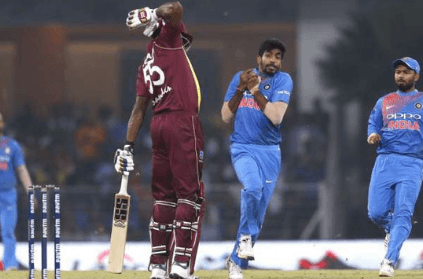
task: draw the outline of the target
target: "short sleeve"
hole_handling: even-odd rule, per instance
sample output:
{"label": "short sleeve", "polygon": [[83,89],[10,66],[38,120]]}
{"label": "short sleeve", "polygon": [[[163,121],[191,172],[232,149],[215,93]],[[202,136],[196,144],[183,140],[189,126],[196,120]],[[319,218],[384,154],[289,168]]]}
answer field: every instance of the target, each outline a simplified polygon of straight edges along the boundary
{"label": "short sleeve", "polygon": [[13,163],[14,166],[17,167],[22,166],[20,165],[25,165],[25,162],[22,150],[20,146],[16,143],[14,147]]}
{"label": "short sleeve", "polygon": [[273,95],[271,97],[270,101],[273,102],[282,102],[289,103],[290,98],[293,87],[293,83],[292,79],[289,74],[285,73],[280,73],[282,74],[276,78],[275,83],[275,87],[273,91]]}
{"label": "short sleeve", "polygon": [[368,130],[367,134],[368,136],[373,133],[381,134],[381,130],[383,125],[382,106],[383,98],[380,98],[377,102],[370,114],[368,122]]}
{"label": "short sleeve", "polygon": [[136,82],[136,90],[137,96],[145,97],[149,98],[150,95],[147,88],[145,83],[144,80],[142,66],[139,66],[138,70],[138,74]]}

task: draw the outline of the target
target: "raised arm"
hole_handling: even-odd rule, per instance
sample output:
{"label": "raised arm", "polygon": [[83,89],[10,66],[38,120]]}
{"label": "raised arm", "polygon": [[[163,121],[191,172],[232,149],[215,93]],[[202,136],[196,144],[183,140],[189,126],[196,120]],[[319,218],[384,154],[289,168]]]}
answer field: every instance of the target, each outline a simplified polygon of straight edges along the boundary
{"label": "raised arm", "polygon": [[159,25],[157,20],[160,18],[171,24],[172,26],[177,27],[182,20],[183,12],[183,8],[180,2],[176,2],[170,2],[166,3],[155,9],[147,7],[142,8],[133,10],[129,12],[126,20],[126,24],[130,30],[134,30],[141,27],[145,27],[143,34],[150,38]]}

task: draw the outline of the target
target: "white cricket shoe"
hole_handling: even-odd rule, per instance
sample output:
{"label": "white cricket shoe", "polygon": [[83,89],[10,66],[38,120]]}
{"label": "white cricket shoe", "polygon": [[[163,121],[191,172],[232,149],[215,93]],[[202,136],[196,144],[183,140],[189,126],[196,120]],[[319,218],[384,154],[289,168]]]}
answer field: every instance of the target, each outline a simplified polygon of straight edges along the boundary
{"label": "white cricket shoe", "polygon": [[384,245],[385,253],[388,249],[388,247],[390,239],[390,235],[391,234],[387,233],[384,240]]}
{"label": "white cricket shoe", "polygon": [[384,259],[381,264],[379,275],[379,277],[393,277],[394,275],[394,268],[392,264],[388,259]]}
{"label": "white cricket shoe", "polygon": [[231,257],[230,255],[226,262],[226,268],[227,268],[229,272],[229,276],[228,279],[243,279],[243,275],[241,269],[237,264],[232,261]]}
{"label": "white cricket shoe", "polygon": [[172,265],[171,271],[169,277],[173,279],[191,279],[190,274],[190,270],[188,261],[187,263],[174,262]]}
{"label": "white cricket shoe", "polygon": [[166,264],[152,264],[150,265],[151,271],[152,273],[150,278],[153,279],[167,279],[168,277]]}
{"label": "white cricket shoe", "polygon": [[240,242],[237,252],[238,257],[243,259],[250,260],[254,260],[254,253],[252,245],[251,236],[249,235],[241,235]]}

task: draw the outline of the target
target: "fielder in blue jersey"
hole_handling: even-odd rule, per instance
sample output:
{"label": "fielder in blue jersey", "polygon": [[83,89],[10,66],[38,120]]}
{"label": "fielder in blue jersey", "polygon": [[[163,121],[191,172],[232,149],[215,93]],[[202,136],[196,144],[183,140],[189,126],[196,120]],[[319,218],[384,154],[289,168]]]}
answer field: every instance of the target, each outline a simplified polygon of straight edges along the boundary
{"label": "fielder in blue jersey", "polygon": [[423,111],[423,93],[416,90],[415,85],[419,78],[420,67],[417,61],[408,57],[395,60],[392,65],[395,69],[394,78],[398,90],[380,98],[371,113],[368,124],[368,144],[374,144],[379,143],[377,150],[378,155],[372,172],[368,196],[368,212],[369,218],[386,232],[385,243],[387,250],[385,257],[381,264],[379,277],[392,277],[394,273],[394,267],[398,262],[401,246],[409,236],[412,226],[412,217],[421,186],[423,167],[423,123],[422,119]]}
{"label": "fielder in blue jersey", "polygon": [[277,39],[268,39],[261,44],[256,60],[258,68],[237,72],[230,83],[225,96],[222,111],[222,120],[228,123],[234,117],[234,130],[231,136],[230,154],[236,174],[243,186],[241,193],[241,213],[236,242],[232,253],[228,259],[227,264],[229,271],[229,279],[243,279],[241,268],[247,268],[249,260],[254,260],[254,254],[253,247],[261,230],[267,207],[274,190],[281,166],[281,153],[280,148],[281,138],[280,129],[282,120],[287,109],[293,85],[290,75],[280,71],[283,58],[286,49],[283,43]]}
{"label": "fielder in blue jersey", "polygon": [[22,183],[26,189],[32,184],[19,144],[14,140],[3,135],[5,124],[3,117],[0,112],[0,219],[1,235],[4,249],[3,262],[5,270],[11,270],[18,269],[18,264],[15,253],[16,247],[15,229],[17,222],[17,191],[16,186],[17,182],[16,175],[17,173]]}

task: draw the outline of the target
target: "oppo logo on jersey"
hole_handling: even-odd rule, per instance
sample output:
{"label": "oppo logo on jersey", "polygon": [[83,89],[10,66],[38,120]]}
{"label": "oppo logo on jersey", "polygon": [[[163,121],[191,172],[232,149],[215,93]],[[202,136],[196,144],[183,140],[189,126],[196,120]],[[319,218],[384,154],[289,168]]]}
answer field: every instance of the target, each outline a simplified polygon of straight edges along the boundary
{"label": "oppo logo on jersey", "polygon": [[420,114],[402,113],[395,113],[393,114],[389,114],[387,115],[387,119],[417,119],[421,119],[421,115]]}

